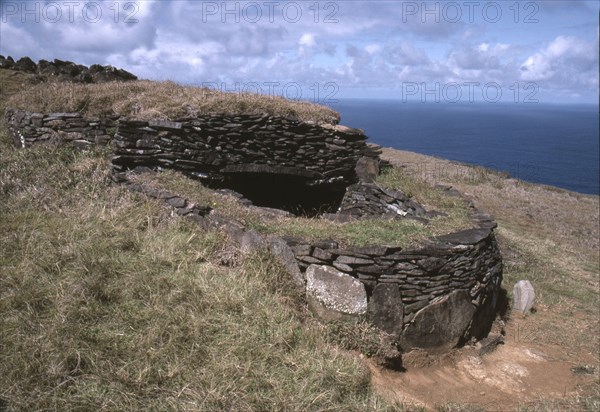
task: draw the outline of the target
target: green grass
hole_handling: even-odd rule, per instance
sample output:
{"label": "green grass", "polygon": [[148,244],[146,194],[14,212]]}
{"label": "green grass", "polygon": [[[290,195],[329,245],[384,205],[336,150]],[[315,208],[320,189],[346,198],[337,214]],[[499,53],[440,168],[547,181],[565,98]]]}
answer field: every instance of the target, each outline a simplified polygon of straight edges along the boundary
{"label": "green grass", "polygon": [[[160,202],[108,185],[107,151],[78,152],[66,147],[38,146],[25,150],[15,149],[0,121],[0,410],[325,410],[330,411],[419,410],[406,405],[388,405],[372,392],[369,370],[355,353],[387,357],[381,337],[365,324],[320,324],[306,310],[303,300],[278,265],[263,255],[250,256],[234,269],[218,266],[219,256],[226,247],[220,234],[203,232]],[[597,317],[579,322],[569,313],[580,312],[597,314],[598,292],[576,275],[555,266],[564,254],[557,245],[507,221],[500,228],[500,243],[513,249],[518,256],[506,260],[505,283],[508,292],[517,279],[532,279],[539,297],[534,326],[530,324],[522,340],[555,344],[575,350],[591,351],[590,340],[598,326]],[[461,226],[468,213],[463,203],[398,170],[393,170],[381,176],[378,183],[405,191],[419,202],[450,214],[422,230],[441,231]],[[169,171],[156,177],[178,194],[200,198],[262,231],[277,231],[276,225],[267,226],[243,207]],[[592,410],[599,409],[598,382],[580,398],[554,400],[544,399],[521,405],[519,411]],[[396,235],[401,243],[404,229],[410,233],[411,227],[362,227],[344,226],[360,243]],[[31,77],[22,73],[0,70],[0,112],[5,108],[6,96],[30,85]],[[337,225],[307,219],[288,221],[286,231],[302,235],[313,229],[319,237],[340,232]],[[479,410],[470,405],[448,404],[436,408],[446,411]],[[597,259],[584,262],[586,271],[598,274]]]}
{"label": "green grass", "polygon": [[404,176],[395,168],[380,177],[380,185],[396,189],[406,187],[421,201],[432,209],[445,212],[448,216],[434,218],[428,225],[409,219],[393,220],[371,219],[342,223],[334,222],[324,219],[300,217],[281,217],[274,219],[263,219],[260,214],[240,205],[233,197],[220,195],[204,187],[197,181],[186,178],[183,174],[173,171],[165,171],[157,174],[132,177],[141,183],[170,191],[200,204],[210,205],[223,215],[240,221],[247,227],[262,233],[299,237],[309,241],[328,239],[336,240],[343,246],[363,246],[377,244],[399,245],[404,247],[417,246],[430,236],[443,234],[469,227],[468,209],[462,199],[446,196],[440,189],[435,189]]}
{"label": "green grass", "polygon": [[[569,272],[553,264],[551,257],[558,255],[562,252],[559,247],[548,240],[540,239],[535,236],[526,237],[521,234],[518,238],[512,233],[510,228],[500,227],[498,232],[501,237],[502,244],[518,253],[518,259],[505,259],[504,277],[506,285],[512,285],[521,279],[530,280],[537,288],[536,298],[537,302],[545,306],[557,305],[566,299],[570,300],[575,307],[586,311],[598,307],[599,301],[598,291],[594,288],[584,284]],[[510,296],[512,296],[512,290],[508,290]]]}
{"label": "green grass", "polygon": [[377,183],[385,187],[401,191],[407,196],[412,197],[418,202],[424,205],[429,205],[439,211],[454,215],[456,219],[466,218],[468,209],[464,201],[460,198],[446,195],[443,190],[432,186],[423,179],[399,168],[394,167],[384,170],[377,180]]}
{"label": "green grass", "polygon": [[346,223],[337,223],[320,219],[296,218],[284,218],[258,228],[265,232],[296,237],[312,241],[327,239],[333,239],[337,241],[343,246],[364,246],[377,244],[410,246],[417,245],[432,233],[426,226],[416,221],[406,220],[363,220]]}

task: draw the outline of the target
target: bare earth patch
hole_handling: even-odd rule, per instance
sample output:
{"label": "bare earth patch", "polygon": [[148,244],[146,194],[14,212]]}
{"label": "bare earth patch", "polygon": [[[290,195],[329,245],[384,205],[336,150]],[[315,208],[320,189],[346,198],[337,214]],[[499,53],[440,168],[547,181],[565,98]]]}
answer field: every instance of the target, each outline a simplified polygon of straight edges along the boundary
{"label": "bare earth patch", "polygon": [[585,397],[593,394],[597,375],[574,374],[572,367],[582,363],[592,364],[596,361],[591,354],[570,354],[560,347],[523,341],[519,331],[528,328],[528,318],[509,321],[506,343],[490,354],[480,357],[474,348],[466,347],[441,360],[418,367],[411,367],[405,372],[397,372],[381,369],[371,363],[372,381],[377,391],[388,400],[410,403],[426,408],[446,408],[450,410],[502,410],[556,410],[561,407],[565,410],[583,410],[598,403]]}

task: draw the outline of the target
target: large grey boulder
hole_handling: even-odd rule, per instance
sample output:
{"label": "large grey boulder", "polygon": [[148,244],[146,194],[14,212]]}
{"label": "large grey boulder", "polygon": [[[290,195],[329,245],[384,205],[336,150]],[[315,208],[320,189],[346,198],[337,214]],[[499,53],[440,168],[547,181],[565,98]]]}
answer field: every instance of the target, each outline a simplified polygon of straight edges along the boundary
{"label": "large grey boulder", "polygon": [[535,300],[535,292],[532,284],[527,280],[519,280],[515,285],[513,289],[513,304],[512,308],[515,312],[523,314],[527,314],[532,308]]}
{"label": "large grey boulder", "polygon": [[456,346],[464,334],[472,319],[475,312],[475,308],[470,299],[470,293],[466,290],[457,290],[435,301],[431,304],[420,310],[405,331],[401,339],[401,346],[406,351],[414,348],[446,350]]}
{"label": "large grey boulder", "polygon": [[326,320],[338,320],[361,316],[366,314],[367,308],[367,297],[364,285],[358,280],[349,275],[343,273],[332,267],[323,265],[310,265],[306,271],[306,294],[309,306],[316,314]]}
{"label": "large grey boulder", "polygon": [[404,315],[403,305],[399,288],[397,284],[381,283],[375,286],[371,297],[368,303],[367,316],[367,320],[372,324],[385,332],[398,338],[402,332]]}

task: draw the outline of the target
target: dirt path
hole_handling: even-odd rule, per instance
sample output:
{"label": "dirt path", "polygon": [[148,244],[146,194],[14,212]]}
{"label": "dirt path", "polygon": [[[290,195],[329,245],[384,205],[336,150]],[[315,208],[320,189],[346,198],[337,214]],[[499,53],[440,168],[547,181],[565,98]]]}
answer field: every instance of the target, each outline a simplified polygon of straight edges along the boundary
{"label": "dirt path", "polygon": [[521,331],[527,329],[531,320],[521,319],[508,323],[506,333],[506,342],[487,355],[479,356],[477,348],[465,347],[457,350],[441,359],[433,359],[429,364],[407,365],[406,372],[397,372],[379,368],[373,363],[369,364],[373,374],[373,384],[376,391],[390,401],[399,401],[432,409],[454,404],[463,407],[483,408],[487,411],[502,411],[515,410],[530,403],[549,402],[556,406],[563,400],[567,409],[574,398],[586,394],[597,378],[594,374],[576,374],[571,368],[583,365],[595,365],[596,361],[591,353],[587,355],[568,353],[564,348],[553,346],[519,342]]}

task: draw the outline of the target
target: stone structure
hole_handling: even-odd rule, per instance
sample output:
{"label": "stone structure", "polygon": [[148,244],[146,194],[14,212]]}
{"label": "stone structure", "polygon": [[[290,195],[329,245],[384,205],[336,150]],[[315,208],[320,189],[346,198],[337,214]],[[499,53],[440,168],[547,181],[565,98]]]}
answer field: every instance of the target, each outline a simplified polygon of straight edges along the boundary
{"label": "stone structure", "polygon": [[139,166],[175,169],[212,187],[226,187],[241,193],[257,205],[275,207],[297,213],[312,215],[327,211],[336,211],[345,192],[346,187],[358,181],[355,169],[359,158],[378,159],[378,150],[366,144],[366,136],[359,130],[341,126],[319,125],[288,118],[266,115],[241,115],[235,116],[207,115],[178,121],[142,121],[121,119],[115,141],[112,161],[113,175],[117,179],[126,171]]}
{"label": "stone structure", "polygon": [[[371,313],[387,312],[391,301],[396,294],[395,290],[386,292],[393,297],[379,299],[376,291],[380,285],[394,285],[402,299],[396,310],[395,319],[402,317],[402,328],[407,331],[418,319],[418,313],[435,304],[441,298],[457,290],[465,291],[469,296],[468,302],[473,311],[468,314],[469,320],[477,319],[468,330],[466,324],[462,331],[466,337],[480,338],[486,335],[495,315],[495,309],[502,277],[502,261],[493,231],[494,223],[488,216],[479,214],[476,220],[479,227],[435,238],[425,247],[404,250],[398,247],[380,246],[340,249],[335,242],[322,242],[311,244],[298,239],[284,237],[296,257],[302,271],[313,265],[324,265],[332,267],[361,281],[365,286],[369,297],[377,297],[368,303],[377,307],[370,308]],[[417,333],[413,332],[410,347],[417,346]],[[394,328],[388,325],[383,328]]]}
{"label": "stone structure", "polygon": [[81,83],[101,83],[111,81],[129,81],[138,79],[135,75],[122,69],[118,69],[112,66],[103,66],[95,64],[89,67],[68,61],[64,61],[56,59],[51,62],[44,60],[40,60],[37,64],[28,57],[24,57],[15,62],[11,56],[5,57],[0,54],[0,68],[24,72],[37,75],[41,81],[52,79],[54,80]]}
{"label": "stone structure", "polygon": [[[131,182],[126,175],[123,182],[129,189],[145,193],[152,197],[165,199],[180,215],[186,215],[197,221],[203,228],[218,230],[242,247],[251,243],[254,249],[263,247],[269,249],[293,278],[296,284],[306,289],[311,308],[324,319],[341,319],[366,316],[369,321],[389,334],[395,336],[400,347],[405,351],[417,348],[436,351],[448,349],[474,338],[478,340],[487,336],[494,320],[502,276],[502,260],[494,234],[495,223],[490,216],[473,209],[472,218],[475,228],[433,238],[424,247],[405,249],[395,246],[372,246],[340,249],[335,241],[327,240],[311,243],[291,237],[262,236],[254,231],[246,231],[239,222],[224,220],[209,212],[210,208],[198,209],[191,201]],[[345,295],[342,290],[353,290]],[[347,310],[354,307],[362,310]]]}
{"label": "stone structure", "polygon": [[[38,114],[8,109],[7,118],[9,128],[18,144],[24,147],[54,138],[83,147],[112,140],[113,155],[111,159],[113,181],[127,185],[131,189],[165,201],[180,215],[195,219],[203,228],[219,230],[227,234],[246,251],[268,247],[283,264],[298,285],[306,288],[307,296],[329,312],[364,317],[396,338],[403,350],[419,348],[436,350],[451,347],[473,337],[479,339],[486,336],[494,319],[502,274],[502,261],[494,234],[495,223],[492,218],[473,209],[472,214],[473,228],[433,239],[422,247],[405,249],[392,245],[376,245],[367,247],[341,248],[335,241],[307,242],[301,239],[266,237],[246,229],[238,222],[224,220],[211,213],[209,208],[173,194],[141,186],[128,180],[128,173],[173,168],[214,187],[228,187],[242,193],[260,206],[271,206],[294,211],[292,206],[301,199],[304,203],[300,207],[360,218],[382,216],[425,218],[431,215],[400,192],[384,189],[372,182],[379,166],[378,149],[365,143],[367,138],[361,131],[341,126],[319,125],[286,118],[266,115],[207,115],[192,119],[143,121],[123,118],[85,118],[75,113]],[[323,295],[325,291],[340,290],[351,290],[356,311],[342,309],[353,305]],[[268,199],[275,204],[260,204]]]}

